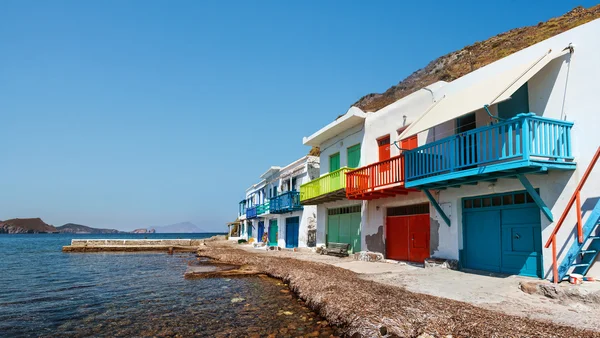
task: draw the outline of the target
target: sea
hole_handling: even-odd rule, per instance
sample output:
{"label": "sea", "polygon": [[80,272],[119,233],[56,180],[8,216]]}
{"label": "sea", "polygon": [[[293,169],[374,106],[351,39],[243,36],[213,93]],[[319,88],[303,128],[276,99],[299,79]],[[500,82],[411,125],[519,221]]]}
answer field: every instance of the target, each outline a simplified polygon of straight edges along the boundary
{"label": "sea", "polygon": [[198,261],[194,254],[184,253],[169,255],[165,253],[62,253],[61,248],[77,238],[91,238],[114,239],[137,238],[142,239],[207,238],[216,234],[112,234],[90,235],[68,234],[0,234],[0,337],[275,337],[295,337],[300,336],[329,337],[339,332],[306,306],[303,301],[297,298],[282,281],[263,276],[199,279],[183,279],[186,268]]}

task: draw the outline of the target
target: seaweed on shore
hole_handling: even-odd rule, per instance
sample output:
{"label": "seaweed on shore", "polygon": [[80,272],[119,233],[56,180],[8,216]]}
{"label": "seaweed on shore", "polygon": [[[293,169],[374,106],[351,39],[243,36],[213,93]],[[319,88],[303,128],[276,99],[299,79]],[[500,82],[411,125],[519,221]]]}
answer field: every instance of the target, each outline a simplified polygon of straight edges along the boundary
{"label": "seaweed on shore", "polygon": [[343,327],[346,335],[350,336],[375,337],[381,336],[418,337],[445,337],[449,335],[453,337],[600,337],[600,333],[501,313],[477,307],[467,303],[434,296],[411,292],[403,288],[386,285],[362,279],[354,272],[326,264],[289,258],[275,257],[258,253],[252,253],[215,242],[201,248],[201,254],[226,263],[242,265],[250,265],[255,269],[270,276],[282,279],[309,306],[334,325]]}

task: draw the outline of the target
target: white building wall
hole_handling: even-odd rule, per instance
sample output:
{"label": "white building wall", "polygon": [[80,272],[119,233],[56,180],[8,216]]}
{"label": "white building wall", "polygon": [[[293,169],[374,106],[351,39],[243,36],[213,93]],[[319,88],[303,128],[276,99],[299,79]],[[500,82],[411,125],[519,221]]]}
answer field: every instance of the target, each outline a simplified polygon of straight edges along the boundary
{"label": "white building wall", "polygon": [[[548,175],[526,175],[535,188],[539,188],[541,197],[552,211],[555,220],[559,219],[567,203],[600,143],[600,134],[597,130],[600,120],[595,99],[598,91],[597,81],[600,77],[600,38],[600,20],[596,20],[544,41],[480,69],[449,84],[443,89],[449,92],[458,91],[485,78],[490,77],[516,65],[531,61],[550,49],[561,49],[573,43],[575,50],[574,54],[565,56],[553,61],[528,82],[530,110],[541,116],[574,122],[572,133],[572,147],[577,167],[576,171],[561,171],[551,170]],[[475,186],[463,186],[459,189],[444,189],[437,195],[441,203],[450,203],[452,226],[440,225],[439,237],[440,241],[436,256],[458,259],[459,251],[462,247],[462,209],[459,202],[462,197],[482,195],[520,190],[525,190],[518,180],[510,179],[501,179],[493,185],[483,182]],[[600,188],[600,175],[597,169],[589,179],[581,195],[584,212],[584,221],[598,199]],[[574,210],[571,211],[558,235],[557,248],[559,253],[565,254],[573,243],[576,218]],[[546,242],[554,227],[541,213],[542,231],[542,242]],[[543,250],[543,257],[545,276],[550,277],[552,258],[550,248]],[[485,125],[486,118],[478,110],[477,117],[478,125]],[[600,273],[598,263],[589,274]]]}
{"label": "white building wall", "polygon": [[341,134],[326,141],[320,147],[321,152],[320,155],[320,170],[321,176],[330,172],[329,163],[330,156],[340,152],[340,167],[347,166],[347,148],[354,146],[360,143],[361,145],[361,166],[363,162],[363,155],[365,151],[362,144],[364,133],[364,125],[360,124],[345,131]]}

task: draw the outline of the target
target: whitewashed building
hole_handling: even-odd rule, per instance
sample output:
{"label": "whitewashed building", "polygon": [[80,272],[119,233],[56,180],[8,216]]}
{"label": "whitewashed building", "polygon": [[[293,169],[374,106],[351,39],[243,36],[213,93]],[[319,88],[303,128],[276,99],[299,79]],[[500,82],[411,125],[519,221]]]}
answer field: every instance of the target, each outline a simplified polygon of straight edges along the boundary
{"label": "whitewashed building", "polygon": [[600,264],[593,266],[600,250],[600,233],[597,225],[600,219],[600,177],[593,170],[584,186],[580,184],[600,144],[600,134],[596,131],[600,116],[596,111],[596,82],[600,75],[600,20],[595,20],[522,50],[449,83],[439,82],[418,91],[374,113],[365,113],[356,107],[304,140],[304,144],[321,148],[321,177],[301,187],[303,204],[318,205],[317,245],[333,242],[348,242],[354,251],[365,250],[381,252],[389,258],[421,262],[428,256],[458,260],[462,268],[561,280],[566,275],[572,272],[600,275]]}
{"label": "whitewashed building", "polygon": [[240,219],[245,224],[244,229],[245,239],[263,243],[268,246],[278,246],[283,248],[312,247],[316,246],[316,220],[317,216],[316,207],[312,206],[303,206],[300,202],[300,195],[299,188],[303,184],[318,176],[319,166],[319,158],[314,156],[305,156],[283,167],[272,166],[261,177],[261,181],[248,189],[244,199],[240,203]]}

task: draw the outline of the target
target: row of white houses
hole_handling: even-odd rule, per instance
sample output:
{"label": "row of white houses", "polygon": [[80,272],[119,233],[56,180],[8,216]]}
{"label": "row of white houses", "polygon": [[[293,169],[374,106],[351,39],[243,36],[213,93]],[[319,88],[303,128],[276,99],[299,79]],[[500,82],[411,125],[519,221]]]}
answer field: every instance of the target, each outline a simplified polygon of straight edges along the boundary
{"label": "row of white houses", "polygon": [[344,115],[302,140],[305,145],[321,148],[320,157],[306,156],[283,168],[273,166],[261,176],[261,181],[248,189],[239,209],[241,237],[285,248],[321,246],[334,242],[350,243],[352,251],[380,252],[389,259],[420,262],[429,257],[458,260],[461,268],[560,280],[572,272],[600,275],[600,264],[593,266],[600,250],[600,233],[597,226],[600,218],[600,178],[592,171],[584,185],[580,186],[600,144],[597,80],[600,76],[600,20],[595,20],[522,50],[449,83],[441,81],[421,89],[376,112],[364,112],[354,106]]}

